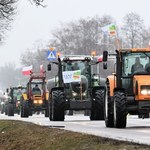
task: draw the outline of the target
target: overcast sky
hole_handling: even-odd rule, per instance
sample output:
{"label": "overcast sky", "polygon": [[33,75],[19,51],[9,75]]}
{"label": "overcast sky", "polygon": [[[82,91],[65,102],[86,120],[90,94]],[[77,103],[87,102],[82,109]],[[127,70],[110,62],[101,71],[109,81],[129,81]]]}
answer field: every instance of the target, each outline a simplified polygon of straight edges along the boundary
{"label": "overcast sky", "polygon": [[31,48],[35,46],[36,41],[42,41],[46,43],[51,36],[51,31],[57,27],[59,27],[61,22],[65,23],[70,21],[77,20],[81,18],[91,17],[97,15],[102,16],[107,14],[112,16],[116,20],[118,25],[120,25],[124,16],[128,13],[133,12],[138,13],[144,20],[146,27],[150,26],[150,15],[149,11],[150,5],[150,0],[45,0],[44,4],[48,5],[46,8],[38,7],[31,5],[28,0],[19,0],[18,9],[18,14],[15,18],[11,31],[8,32],[6,37],[5,42],[0,48],[0,65],[4,65],[6,63],[11,62],[15,62],[17,66],[20,66],[20,57],[21,53],[25,51],[26,49]]}

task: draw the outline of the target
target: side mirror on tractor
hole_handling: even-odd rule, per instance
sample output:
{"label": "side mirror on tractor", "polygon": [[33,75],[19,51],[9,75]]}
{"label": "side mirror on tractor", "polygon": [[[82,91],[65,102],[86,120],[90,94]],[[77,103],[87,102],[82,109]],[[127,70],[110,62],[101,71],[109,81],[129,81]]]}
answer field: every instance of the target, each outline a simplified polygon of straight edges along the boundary
{"label": "side mirror on tractor", "polygon": [[50,71],[51,71],[51,64],[48,64],[47,66],[47,70]]}
{"label": "side mirror on tractor", "polygon": [[103,61],[106,62],[107,60],[108,55],[108,51],[103,51]]}
{"label": "side mirror on tractor", "polygon": [[108,51],[103,51],[103,69],[107,69],[107,61],[108,55]]}

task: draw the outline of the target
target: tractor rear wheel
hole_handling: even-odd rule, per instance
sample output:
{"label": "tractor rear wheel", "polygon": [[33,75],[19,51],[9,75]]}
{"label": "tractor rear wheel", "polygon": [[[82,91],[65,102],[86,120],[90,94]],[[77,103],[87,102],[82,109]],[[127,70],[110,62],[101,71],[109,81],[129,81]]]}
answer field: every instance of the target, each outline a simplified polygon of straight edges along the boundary
{"label": "tractor rear wheel", "polygon": [[114,112],[113,108],[114,102],[113,104],[113,99],[110,95],[110,89],[109,82],[106,82],[106,88],[104,96],[105,97],[104,102],[104,113],[105,123],[106,127],[112,127],[110,128],[114,127]]}
{"label": "tractor rear wheel", "polygon": [[50,110],[49,108],[50,112],[50,120],[55,121],[64,121],[64,117],[65,115],[64,110],[65,100],[64,93],[62,91],[56,90],[57,91],[52,91],[52,95],[50,103]]}
{"label": "tractor rear wheel", "polygon": [[95,96],[93,96],[95,100],[92,101],[92,107],[90,116],[90,120],[104,120],[104,91],[106,90],[102,89],[97,89],[99,90],[95,90],[94,95]]}
{"label": "tractor rear wheel", "polygon": [[14,104],[12,103],[8,103],[7,110],[8,117],[9,116],[14,116]]}
{"label": "tractor rear wheel", "polygon": [[24,99],[21,103],[21,117],[29,117],[29,110],[28,101],[24,101]]}
{"label": "tractor rear wheel", "polygon": [[115,91],[114,94],[114,126],[117,128],[125,128],[126,126],[127,114],[127,110],[126,97],[124,92],[122,91]]}

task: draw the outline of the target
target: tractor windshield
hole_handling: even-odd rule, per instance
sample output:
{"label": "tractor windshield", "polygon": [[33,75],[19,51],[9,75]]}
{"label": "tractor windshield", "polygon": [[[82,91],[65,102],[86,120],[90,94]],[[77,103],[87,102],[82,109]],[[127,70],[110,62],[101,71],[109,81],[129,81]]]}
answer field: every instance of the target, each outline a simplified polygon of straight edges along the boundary
{"label": "tractor windshield", "polygon": [[26,89],[24,88],[17,88],[19,89],[14,89],[13,92],[13,99],[15,99],[20,100],[22,95],[22,94],[26,92]]}
{"label": "tractor windshield", "polygon": [[84,75],[90,71],[88,71],[89,69],[89,62],[88,61],[84,61],[76,60],[74,61],[69,61],[65,62],[63,66],[64,66],[63,69],[63,71],[68,71],[81,70],[81,74]]}
{"label": "tractor windshield", "polygon": [[122,55],[123,59],[122,71],[122,75],[125,77],[132,75],[136,73],[142,73],[140,74],[150,73],[150,53],[148,52],[140,52],[136,53],[125,53]]}

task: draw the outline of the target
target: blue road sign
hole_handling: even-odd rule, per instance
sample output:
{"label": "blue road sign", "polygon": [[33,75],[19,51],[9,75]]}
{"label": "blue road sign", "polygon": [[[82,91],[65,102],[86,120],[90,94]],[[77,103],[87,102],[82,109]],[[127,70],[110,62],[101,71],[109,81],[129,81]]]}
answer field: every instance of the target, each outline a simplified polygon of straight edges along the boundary
{"label": "blue road sign", "polygon": [[50,50],[52,51],[48,50],[47,55],[47,60],[55,60],[56,58],[56,50]]}

